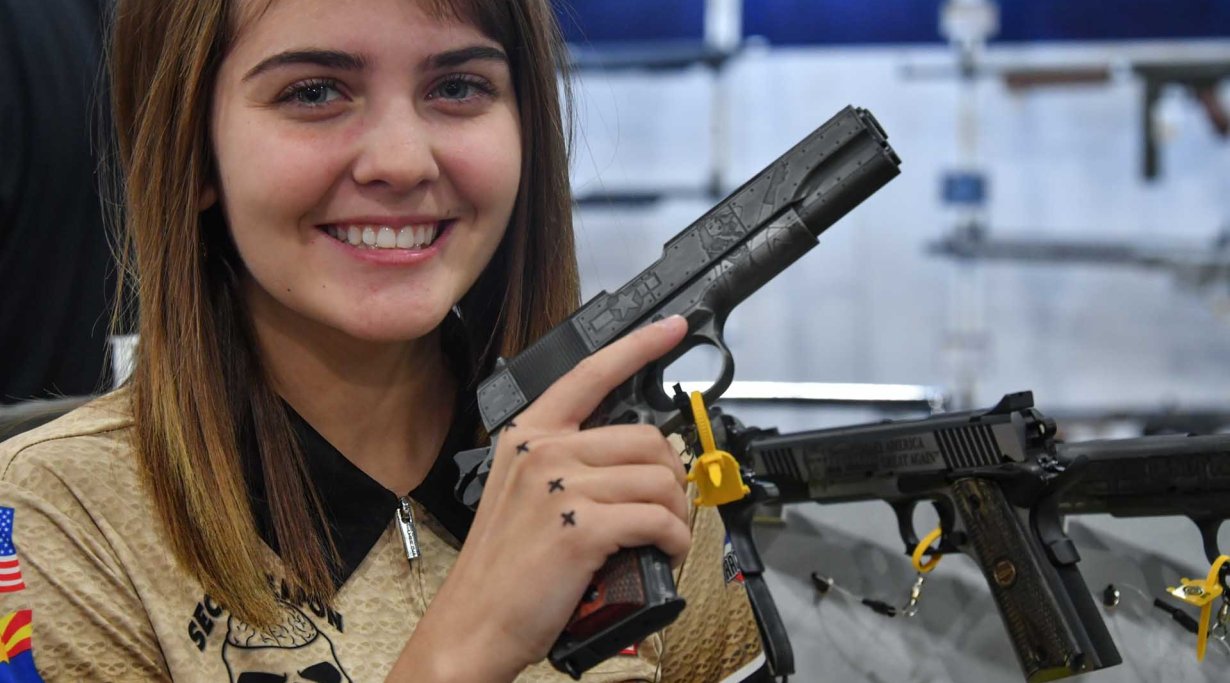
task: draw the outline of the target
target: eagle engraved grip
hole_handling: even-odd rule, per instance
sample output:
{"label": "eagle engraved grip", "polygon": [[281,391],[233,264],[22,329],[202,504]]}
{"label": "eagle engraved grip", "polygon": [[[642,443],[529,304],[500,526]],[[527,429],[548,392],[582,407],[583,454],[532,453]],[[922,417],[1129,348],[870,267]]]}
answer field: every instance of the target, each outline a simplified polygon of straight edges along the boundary
{"label": "eagle engraved grip", "polygon": [[1056,571],[1046,559],[1045,552],[1028,531],[1013,507],[1009,504],[998,484],[984,479],[966,478],[954,482],[952,496],[958,516],[968,531],[967,536],[973,555],[985,576],[1027,680],[1031,683],[1054,680],[1081,673],[1096,667],[1089,645],[1080,632],[1081,624]]}

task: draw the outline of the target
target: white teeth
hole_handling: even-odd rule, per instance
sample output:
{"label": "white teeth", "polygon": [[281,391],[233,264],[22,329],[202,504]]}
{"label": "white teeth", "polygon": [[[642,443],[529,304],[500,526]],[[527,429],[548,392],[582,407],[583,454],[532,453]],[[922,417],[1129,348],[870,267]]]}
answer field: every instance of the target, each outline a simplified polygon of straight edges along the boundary
{"label": "white teeth", "polygon": [[369,225],[331,226],[325,231],[337,240],[356,246],[379,249],[417,249],[424,248],[434,242],[438,231],[438,222],[418,225],[407,225],[397,229],[388,225]]}

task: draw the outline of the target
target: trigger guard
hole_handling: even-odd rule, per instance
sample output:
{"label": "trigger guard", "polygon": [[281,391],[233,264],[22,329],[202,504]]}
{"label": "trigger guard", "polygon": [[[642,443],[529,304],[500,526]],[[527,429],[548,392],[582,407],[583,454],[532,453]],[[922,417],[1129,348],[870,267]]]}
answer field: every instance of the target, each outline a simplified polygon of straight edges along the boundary
{"label": "trigger guard", "polygon": [[733,356],[725,342],[721,330],[714,319],[710,318],[705,324],[699,327],[685,339],[700,339],[696,343],[688,344],[684,353],[698,347],[703,343],[716,348],[722,356],[722,367],[718,377],[707,390],[702,393],[706,405],[710,405],[721,397],[733,382],[735,365]]}
{"label": "trigger guard", "polygon": [[666,359],[660,359],[652,362],[649,376],[653,386],[642,388],[649,405],[657,411],[664,412],[674,409],[674,401],[665,391],[665,369],[694,349],[704,345],[712,346],[718,350],[722,357],[722,367],[719,376],[707,390],[702,393],[706,406],[717,400],[732,385],[734,374],[734,358],[721,335],[710,322],[694,331],[690,331]]}
{"label": "trigger guard", "polygon": [[[1203,519],[1193,520],[1196,524],[1201,535],[1203,548],[1210,563],[1215,563],[1221,554],[1218,542],[1218,537],[1220,529],[1224,522],[1224,520],[1217,518],[1207,518]],[[1223,570],[1223,578],[1226,578],[1225,570]]]}
{"label": "trigger guard", "polygon": [[710,405],[718,400],[731,386],[734,376],[734,358],[730,351],[719,338],[717,343],[711,344],[718,349],[722,356],[722,370],[718,378],[703,395],[706,405]]}

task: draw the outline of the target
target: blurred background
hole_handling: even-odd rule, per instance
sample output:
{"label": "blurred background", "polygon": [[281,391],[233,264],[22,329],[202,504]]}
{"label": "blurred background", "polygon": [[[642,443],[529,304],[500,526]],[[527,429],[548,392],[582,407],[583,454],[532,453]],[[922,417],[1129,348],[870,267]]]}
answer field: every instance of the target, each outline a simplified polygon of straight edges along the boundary
{"label": "blurred background", "polygon": [[[745,423],[791,431],[990,406],[1006,393],[1028,389],[1069,440],[1175,432],[1212,433],[1230,429],[1230,3],[1216,0],[871,0],[573,0],[560,12],[576,65],[577,132],[573,170],[580,259],[586,297],[617,288],[658,257],[663,243],[849,103],[873,111],[902,159],[901,175],[822,236],[821,245],[735,310],[725,331],[737,363],[736,381],[782,382],[769,393],[803,395],[806,401],[723,401]],[[858,603],[864,596],[904,605],[914,578],[888,505],[866,503],[767,510],[755,532],[797,656],[797,681],[1013,682],[1023,680],[985,582],[970,559],[950,558],[930,575],[917,617],[885,618]],[[1149,603],[1182,577],[1203,577],[1209,569],[1194,525],[1181,517],[1130,521],[1087,515],[1067,523],[1082,555],[1081,570],[1094,595],[1113,582],[1123,601],[1104,613],[1126,664],[1083,677],[1090,681],[1226,681],[1230,649],[1214,641],[1203,664],[1195,663],[1195,637]],[[704,382],[717,376],[718,356],[696,350],[672,366],[667,379]],[[845,588],[820,597],[809,576],[816,571]],[[1229,527],[1220,536],[1222,551],[1230,548]],[[920,513],[918,529],[935,524]]]}
{"label": "blurred background", "polygon": [[[1216,433],[1230,427],[1230,0],[570,0],[559,7],[575,70],[577,136],[572,150],[577,234],[585,297],[617,288],[661,255],[662,244],[847,104],[872,110],[903,160],[902,174],[822,236],[821,245],[734,311],[725,332],[737,362],[737,381],[777,383],[758,388],[781,400],[746,400],[748,385],[732,386],[724,407],[748,424],[792,431],[992,406],[1005,393],[1028,389],[1069,440],[1165,433]],[[0,435],[54,412],[29,401],[90,393],[122,379],[131,337],[105,339],[109,259],[98,218],[91,108],[106,97],[98,88],[100,0],[0,0],[0,84],[26,83],[23,69],[37,68],[47,92],[0,101],[0,357]],[[1020,682],[1021,674],[983,577],[967,557],[948,558],[928,579],[916,617],[887,618],[862,606],[861,597],[904,605],[915,577],[887,505],[871,503],[765,509],[755,530],[773,593],[791,634],[798,681]],[[1227,680],[1230,646],[1214,641],[1203,664],[1195,662],[1195,637],[1150,603],[1182,577],[1203,577],[1208,569],[1195,526],[1183,518],[1127,520],[1085,515],[1068,521],[1087,584],[1097,597],[1113,583],[1122,599],[1103,613],[1126,663],[1082,678],[1090,683]],[[697,350],[673,365],[667,379],[705,383],[717,375],[717,355]],[[60,225],[57,241],[20,227],[41,222]],[[815,572],[837,585],[821,597],[811,578]],[[37,261],[25,257],[36,246],[52,255]],[[916,526],[924,531],[936,522],[923,511]],[[48,220],[48,206],[76,212]],[[1230,524],[1218,540],[1230,550]]]}

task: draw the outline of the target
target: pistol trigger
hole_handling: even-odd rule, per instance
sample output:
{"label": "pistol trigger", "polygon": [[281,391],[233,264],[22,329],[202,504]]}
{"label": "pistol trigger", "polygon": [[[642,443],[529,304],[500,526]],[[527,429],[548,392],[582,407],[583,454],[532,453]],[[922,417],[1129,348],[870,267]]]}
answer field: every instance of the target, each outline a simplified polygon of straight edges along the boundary
{"label": "pistol trigger", "polygon": [[918,501],[912,500],[889,503],[897,518],[899,534],[905,546],[905,553],[910,556],[919,543],[919,539],[913,527],[913,513]]}

